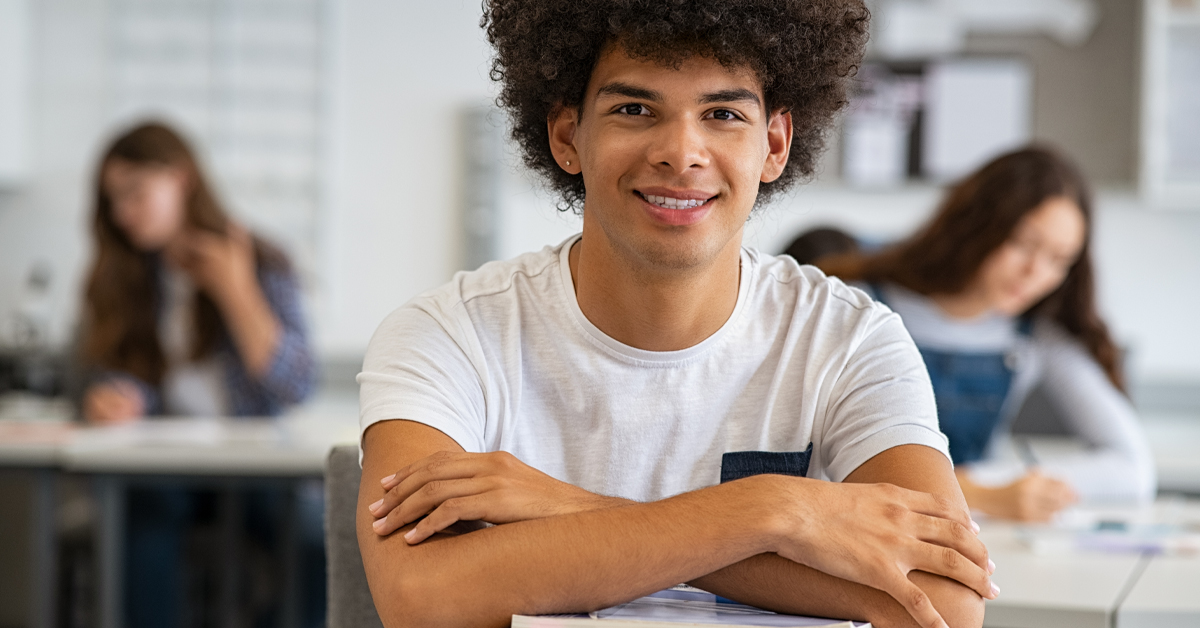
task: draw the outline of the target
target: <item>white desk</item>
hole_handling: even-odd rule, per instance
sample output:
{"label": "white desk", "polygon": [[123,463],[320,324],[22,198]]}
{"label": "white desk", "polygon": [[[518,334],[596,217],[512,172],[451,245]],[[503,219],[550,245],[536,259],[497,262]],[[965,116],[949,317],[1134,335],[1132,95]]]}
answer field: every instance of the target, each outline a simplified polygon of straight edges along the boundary
{"label": "white desk", "polygon": [[357,420],[340,417],[286,417],[279,419],[170,419],[148,421],[122,427],[81,429],[60,450],[61,465],[65,470],[95,474],[285,477],[323,474],[326,457],[333,444],[357,442]]}
{"label": "white desk", "polygon": [[[37,503],[34,508],[33,573],[35,592],[47,599],[31,600],[35,626],[55,626],[53,597],[54,583],[54,474],[60,471],[92,474],[99,503],[97,534],[100,626],[115,628],[122,625],[124,513],[126,489],[132,484],[167,481],[192,483],[227,489],[251,483],[287,483],[323,475],[326,456],[334,444],[358,441],[357,417],[337,404],[332,408],[308,407],[293,415],[275,419],[167,419],[146,421],[122,427],[83,428],[62,420],[32,421],[0,421],[0,467],[30,470],[37,474]],[[285,623],[289,623],[286,610],[296,605],[285,603]],[[294,576],[295,569],[286,569],[287,576]],[[287,540],[290,531],[284,530],[281,536]]]}
{"label": "white desk", "polygon": [[[125,498],[130,486],[161,482],[164,475],[174,484],[182,480],[219,489],[226,506],[221,508],[226,535],[233,535],[237,525],[236,488],[250,484],[281,483],[293,488],[299,479],[323,476],[326,456],[334,444],[357,441],[357,420],[351,417],[307,415],[268,419],[160,419],[121,427],[81,429],[59,454],[65,470],[93,475],[99,503],[99,519],[97,529],[98,566],[100,573],[99,611],[101,628],[122,627],[125,519]],[[221,544],[228,553],[220,596],[223,617],[229,617],[240,593],[235,569],[237,549],[230,543]],[[285,596],[282,626],[295,625],[298,600],[295,591],[296,566],[284,564]],[[284,516],[284,528],[280,532],[287,559],[296,559],[295,513]]]}
{"label": "white desk", "polygon": [[980,537],[988,547],[991,558],[998,567],[992,578],[1002,592],[997,600],[987,601],[984,624],[988,628],[1111,628],[1120,597],[1130,579],[1139,569],[1144,559],[1139,554],[1084,554],[1075,552],[1045,555],[1036,554],[1016,538],[1016,526],[1006,523],[984,522]]}
{"label": "white desk", "polygon": [[1156,557],[1150,562],[1120,606],[1116,623],[1117,628],[1194,628],[1200,625],[1200,557]]}
{"label": "white desk", "polygon": [[[1077,549],[1066,534],[1067,543],[1059,544],[1054,536],[1036,552],[1020,537],[1020,526],[1005,522],[981,521],[981,535],[997,568],[993,578],[1002,591],[997,600],[987,602],[984,625],[989,628],[1169,628],[1177,626],[1200,627],[1200,556],[1179,557],[1132,553],[1108,553]],[[1143,523],[1158,522],[1200,526],[1200,502],[1166,499],[1144,509],[1108,509],[1093,512],[1091,518]]]}

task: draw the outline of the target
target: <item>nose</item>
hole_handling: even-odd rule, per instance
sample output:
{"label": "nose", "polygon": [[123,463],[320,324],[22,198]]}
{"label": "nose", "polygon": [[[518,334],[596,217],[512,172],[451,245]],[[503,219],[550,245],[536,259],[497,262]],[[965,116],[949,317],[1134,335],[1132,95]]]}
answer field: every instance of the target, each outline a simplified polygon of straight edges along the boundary
{"label": "nose", "polygon": [[655,166],[669,168],[673,174],[682,174],[693,168],[703,168],[709,166],[710,158],[705,142],[704,132],[698,120],[681,117],[659,124],[646,157]]}

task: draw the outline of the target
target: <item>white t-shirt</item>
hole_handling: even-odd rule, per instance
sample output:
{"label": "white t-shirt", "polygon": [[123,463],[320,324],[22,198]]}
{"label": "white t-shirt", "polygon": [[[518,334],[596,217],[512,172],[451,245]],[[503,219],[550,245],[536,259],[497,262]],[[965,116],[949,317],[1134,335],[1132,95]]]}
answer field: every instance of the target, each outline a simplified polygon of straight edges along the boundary
{"label": "white t-shirt", "polygon": [[193,282],[184,272],[164,266],[164,310],[159,319],[158,328],[159,341],[168,365],[162,383],[164,413],[171,415],[208,417],[229,415],[225,380],[225,371],[217,355],[194,361],[190,355],[195,334],[194,307],[196,288]]}
{"label": "white t-shirt", "polygon": [[567,258],[576,236],[555,247],[457,274],[451,283],[420,296],[387,317],[372,338],[360,376],[361,430],[386,419],[408,419],[437,428],[469,452],[505,451],[558,479],[600,494],[650,501],[719,483],[726,452],[804,452],[812,445],[806,476],[840,481],[871,457],[901,444],[922,444],[947,454],[947,440],[938,430],[932,388],[920,356],[898,317],[863,293],[791,259],[742,250],[740,291],[733,314],[717,332],[697,345],[680,351],[651,352],[624,345],[603,333],[584,316],[577,303]]}

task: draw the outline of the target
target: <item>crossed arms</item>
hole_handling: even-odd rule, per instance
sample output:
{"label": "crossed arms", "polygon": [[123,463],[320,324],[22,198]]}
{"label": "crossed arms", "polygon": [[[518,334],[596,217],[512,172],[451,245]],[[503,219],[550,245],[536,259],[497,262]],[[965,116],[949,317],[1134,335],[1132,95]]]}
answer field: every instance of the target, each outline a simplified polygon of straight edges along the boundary
{"label": "crossed arms", "polygon": [[[366,431],[357,523],[359,544],[375,604],[386,627],[507,626],[512,615],[580,611],[602,608],[684,582],[733,599],[779,611],[871,621],[878,628],[905,626],[976,628],[983,623],[983,596],[994,597],[986,548],[978,541],[948,460],[938,451],[914,444],[890,449],[865,462],[841,484],[780,476],[757,476],[645,504],[592,494],[539,473],[507,454],[467,454],[447,435],[419,423],[397,420],[374,424]],[[460,533],[467,521],[486,521],[501,525]]]}

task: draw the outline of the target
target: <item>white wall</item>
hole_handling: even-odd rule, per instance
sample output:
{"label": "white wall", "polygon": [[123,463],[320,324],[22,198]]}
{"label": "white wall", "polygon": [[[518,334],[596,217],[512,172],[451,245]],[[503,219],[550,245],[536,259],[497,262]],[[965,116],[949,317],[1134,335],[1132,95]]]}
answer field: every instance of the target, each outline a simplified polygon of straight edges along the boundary
{"label": "white wall", "polygon": [[[460,110],[490,100],[493,91],[487,76],[489,51],[480,28],[478,0],[415,1],[345,0],[336,5],[338,43],[333,55],[337,82],[333,90],[331,183],[323,243],[323,265],[313,283],[315,338],[326,356],[359,356],[377,324],[388,312],[416,294],[446,281],[459,266]],[[32,182],[17,193],[0,194],[0,321],[11,312],[21,280],[34,260],[49,260],[56,270],[53,298],[55,340],[62,342],[75,315],[82,269],[88,260],[86,222],[88,179],[98,144],[106,137],[103,21],[107,0],[44,0],[34,4]],[[1133,348],[1138,378],[1200,380],[1200,335],[1193,323],[1200,299],[1200,213],[1166,213],[1140,209],[1119,195],[1105,195],[1097,222],[1097,242],[1103,306],[1121,340]],[[747,230],[749,242],[775,252],[800,228],[826,222],[852,227],[876,237],[895,237],[916,225],[936,201],[936,190],[922,188],[894,194],[851,194],[816,185],[754,218]],[[505,189],[501,250],[509,254],[557,241],[579,224],[573,217],[557,215],[550,202],[515,174]]]}

